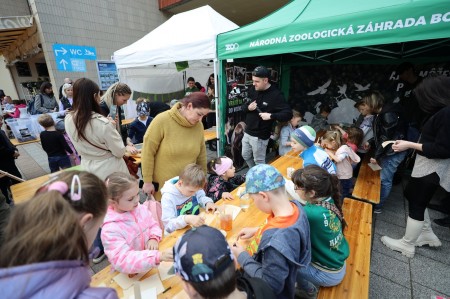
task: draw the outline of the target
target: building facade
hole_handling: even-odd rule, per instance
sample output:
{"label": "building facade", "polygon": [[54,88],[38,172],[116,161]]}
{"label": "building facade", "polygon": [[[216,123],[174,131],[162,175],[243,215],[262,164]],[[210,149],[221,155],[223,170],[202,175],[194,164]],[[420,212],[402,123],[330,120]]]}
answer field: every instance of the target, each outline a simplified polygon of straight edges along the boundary
{"label": "building facade", "polygon": [[[0,65],[0,88],[17,99],[26,99],[32,96],[41,81],[49,80],[53,84],[55,94],[66,76],[72,79],[86,77],[98,82],[97,66],[96,61],[101,60],[110,61],[114,52],[136,41],[167,20],[170,15],[159,10],[158,2],[154,0],[133,0],[129,1],[121,0],[98,0],[94,1],[86,0],[0,0],[0,54],[3,61]],[[78,71],[66,71],[70,69],[57,55],[62,53],[55,53],[53,45],[69,45],[82,48],[95,49],[95,59],[85,59],[81,68],[71,68]]]}

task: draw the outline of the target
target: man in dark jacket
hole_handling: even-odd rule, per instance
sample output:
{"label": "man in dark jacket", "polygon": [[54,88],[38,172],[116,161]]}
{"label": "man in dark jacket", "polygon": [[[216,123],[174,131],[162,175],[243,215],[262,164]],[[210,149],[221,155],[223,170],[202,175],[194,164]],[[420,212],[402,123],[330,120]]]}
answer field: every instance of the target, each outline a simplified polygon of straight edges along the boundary
{"label": "man in dark jacket", "polygon": [[270,73],[268,69],[263,66],[259,66],[252,72],[253,86],[249,91],[249,100],[244,103],[241,110],[246,114],[246,127],[242,143],[242,155],[250,169],[257,164],[265,164],[266,151],[274,122],[277,121],[283,122],[288,121],[292,118],[292,110],[285,100],[281,91],[276,87],[270,83]]}
{"label": "man in dark jacket", "polygon": [[[20,156],[19,152],[6,135],[4,131],[0,129],[0,166],[0,170],[2,170],[20,178],[22,177],[15,163],[15,159]],[[15,184],[20,182],[13,180],[6,176],[2,176],[0,179],[0,189],[5,197],[8,204],[11,203],[11,199],[9,197],[8,191],[11,185]],[[3,124],[3,116],[0,115],[0,128]]]}

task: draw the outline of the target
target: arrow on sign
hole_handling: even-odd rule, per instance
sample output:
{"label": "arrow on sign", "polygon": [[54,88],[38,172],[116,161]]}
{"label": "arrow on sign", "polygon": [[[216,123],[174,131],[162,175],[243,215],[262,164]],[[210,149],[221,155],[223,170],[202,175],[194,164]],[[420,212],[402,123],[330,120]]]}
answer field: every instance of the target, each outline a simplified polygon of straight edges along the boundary
{"label": "arrow on sign", "polygon": [[66,60],[62,59],[59,63],[63,65],[64,70],[66,70],[66,66],[68,63]]}
{"label": "arrow on sign", "polygon": [[62,52],[62,55],[64,55],[68,52],[67,51],[65,48],[61,47],[61,49],[57,50],[55,50],[56,57],[57,55],[58,57],[58,52]]}

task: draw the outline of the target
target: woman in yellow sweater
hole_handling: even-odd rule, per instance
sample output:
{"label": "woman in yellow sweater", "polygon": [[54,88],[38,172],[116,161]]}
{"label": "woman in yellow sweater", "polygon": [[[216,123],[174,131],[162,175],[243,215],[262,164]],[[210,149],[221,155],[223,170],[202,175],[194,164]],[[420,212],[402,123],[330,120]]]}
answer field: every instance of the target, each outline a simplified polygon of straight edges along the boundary
{"label": "woman in yellow sweater", "polygon": [[179,175],[185,166],[190,163],[195,163],[203,167],[206,174],[206,150],[204,136],[204,129],[201,121],[203,117],[209,113],[210,102],[206,94],[201,92],[193,92],[176,104],[169,110],[162,113],[152,121],[145,134],[142,152],[142,171],[144,183],[143,188],[143,192],[154,194],[156,199],[160,199],[161,195],[158,191],[158,187],[163,185],[165,181]]}

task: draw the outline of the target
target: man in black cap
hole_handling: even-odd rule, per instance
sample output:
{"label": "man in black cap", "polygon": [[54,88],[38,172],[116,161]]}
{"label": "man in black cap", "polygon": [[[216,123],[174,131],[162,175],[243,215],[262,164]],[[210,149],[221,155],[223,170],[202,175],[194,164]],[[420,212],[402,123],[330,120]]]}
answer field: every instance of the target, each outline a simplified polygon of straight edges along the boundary
{"label": "man in black cap", "polygon": [[250,168],[256,165],[265,163],[266,151],[273,125],[275,121],[284,122],[289,121],[292,117],[292,110],[285,100],[281,91],[276,87],[270,83],[270,71],[263,66],[257,66],[252,73],[253,86],[249,91],[249,100],[244,103],[241,110],[246,114],[246,127],[242,141],[242,156]]}

